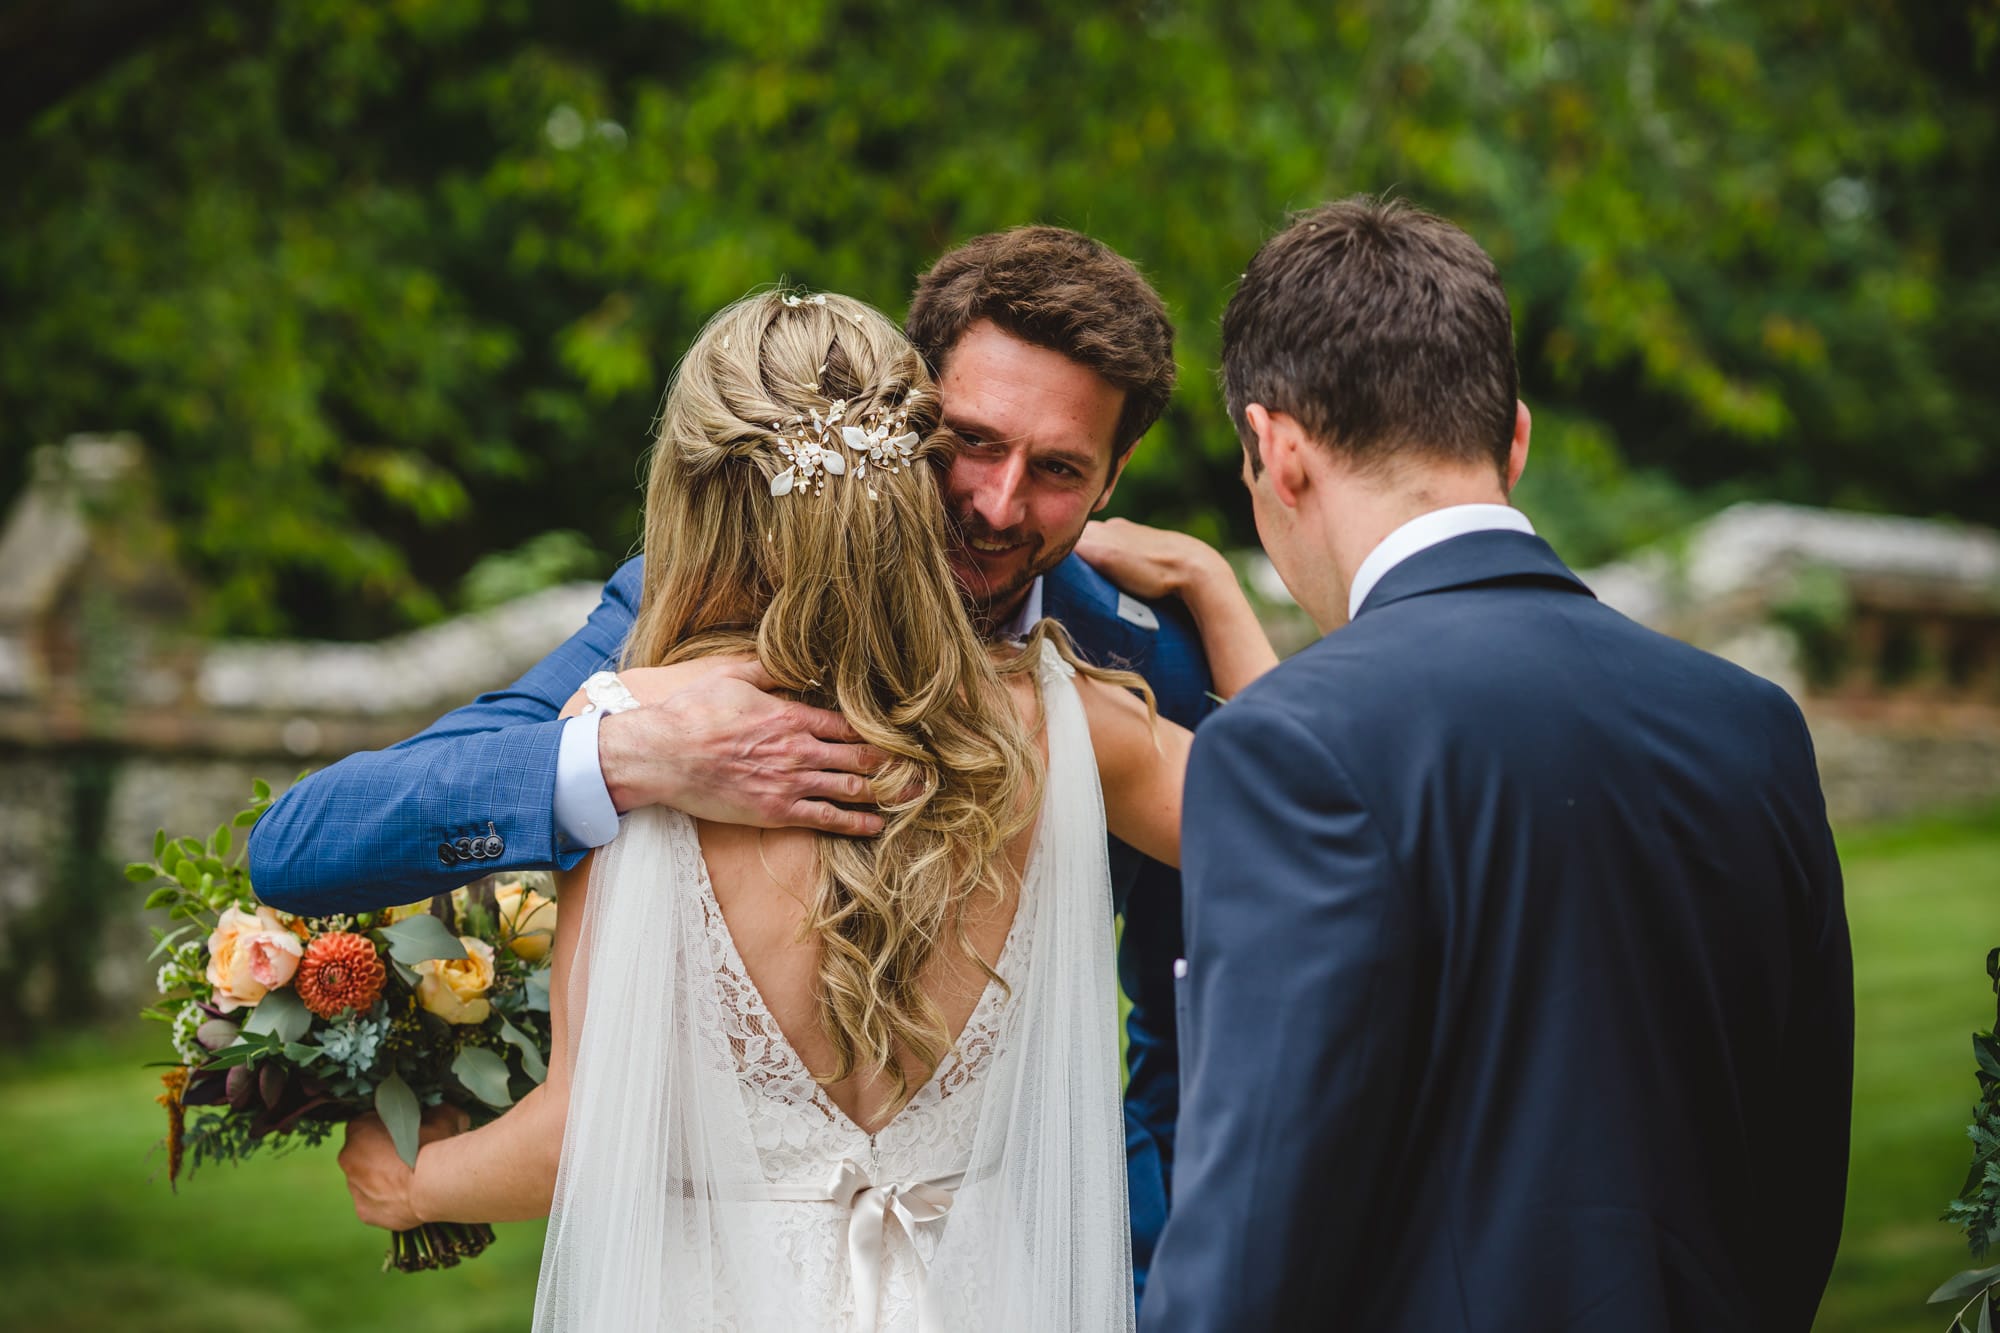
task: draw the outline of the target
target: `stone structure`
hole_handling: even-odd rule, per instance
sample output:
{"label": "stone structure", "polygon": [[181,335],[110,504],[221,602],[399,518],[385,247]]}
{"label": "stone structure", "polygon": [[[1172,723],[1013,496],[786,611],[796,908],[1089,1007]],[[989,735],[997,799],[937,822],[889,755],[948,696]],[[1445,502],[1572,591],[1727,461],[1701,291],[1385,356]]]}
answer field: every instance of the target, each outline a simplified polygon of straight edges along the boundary
{"label": "stone structure", "polygon": [[[1669,544],[1582,576],[1603,601],[1644,624],[1722,655],[1782,685],[1799,701],[1813,732],[1829,806],[1836,821],[1875,818],[1946,806],[1978,805],[2000,798],[2000,533],[1935,521],[1752,503],[1733,506]],[[1243,570],[1275,636],[1295,647],[1312,635],[1266,560],[1256,555]]]}
{"label": "stone structure", "polygon": [[291,776],[357,750],[387,746],[486,689],[511,681],[584,621],[601,590],[589,582],[550,589],[487,611],[372,644],[208,643],[188,633],[196,595],[175,570],[169,532],[156,515],[138,445],[126,438],[78,437],[35,456],[28,485],[0,530],[0,1042],[17,1039],[61,1015],[135,1009],[147,1000],[153,975],[146,924],[121,866],[149,850],[155,828],[203,835],[246,804],[254,776],[283,787]]}
{"label": "stone structure", "polygon": [[1589,576],[1603,599],[1644,623],[1711,649],[1781,683],[1801,702],[1815,738],[1827,799],[1836,819],[1874,818],[1945,806],[1979,804],[2000,796],[2000,533],[1932,521],[1807,509],[1775,504],[1741,504],[1723,512],[1670,549],[1654,551]]}
{"label": "stone structure", "polygon": [[[147,999],[152,973],[138,890],[122,879],[122,863],[148,850],[154,829],[202,833],[245,804],[252,777],[283,780],[355,750],[392,744],[473,695],[511,680],[581,623],[599,596],[597,584],[572,584],[375,644],[206,642],[188,632],[196,593],[175,570],[170,534],[153,511],[139,449],[131,439],[79,437],[36,456],[30,483],[0,530],[0,1042],[94,1007],[129,1012]],[[1819,746],[1823,778],[1837,820],[2000,797],[2000,536],[1937,523],[1749,504],[1726,511],[1673,545],[1585,576],[1608,603],[1647,623],[1729,656],[1782,683],[1802,701]],[[1301,647],[1315,635],[1260,555],[1238,560],[1282,650]]]}

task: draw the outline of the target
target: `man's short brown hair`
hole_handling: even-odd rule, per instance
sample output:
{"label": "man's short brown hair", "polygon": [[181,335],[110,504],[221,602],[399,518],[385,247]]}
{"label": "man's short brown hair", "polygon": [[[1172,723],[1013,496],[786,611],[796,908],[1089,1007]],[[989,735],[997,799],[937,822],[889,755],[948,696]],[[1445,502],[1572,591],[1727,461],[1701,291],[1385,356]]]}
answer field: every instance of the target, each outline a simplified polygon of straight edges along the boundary
{"label": "man's short brown hair", "polygon": [[1162,299],[1131,262],[1098,241],[1075,231],[1051,226],[1024,226],[976,237],[945,253],[917,282],[906,326],[907,334],[941,379],[950,353],[971,326],[984,319],[1020,340],[1055,352],[1097,373],[1126,393],[1113,442],[1113,461],[1123,456],[1161,416],[1174,385],[1173,328]]}
{"label": "man's short brown hair", "polygon": [[1364,464],[1390,465],[1400,457],[1492,462],[1505,477],[1515,423],[1518,382],[1508,302],[1494,263],[1468,234],[1443,218],[1393,200],[1356,196],[1303,212],[1255,254],[1223,316],[1222,356],[1225,398],[1257,473],[1263,467],[1244,415],[1250,402],[1293,416],[1314,439]]}

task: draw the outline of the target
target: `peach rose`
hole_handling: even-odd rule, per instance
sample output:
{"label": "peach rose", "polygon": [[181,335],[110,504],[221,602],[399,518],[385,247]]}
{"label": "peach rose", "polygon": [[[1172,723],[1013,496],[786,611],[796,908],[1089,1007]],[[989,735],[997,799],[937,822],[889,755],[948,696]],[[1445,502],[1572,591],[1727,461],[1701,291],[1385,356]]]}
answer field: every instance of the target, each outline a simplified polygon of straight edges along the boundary
{"label": "peach rose", "polygon": [[547,956],[552,946],[556,924],[557,906],[554,901],[519,882],[500,885],[495,892],[495,902],[503,939],[516,956],[530,962],[538,962]]}
{"label": "peach rose", "polygon": [[206,976],[214,991],[212,1002],[222,1013],[259,1003],[270,990],[289,984],[304,950],[297,936],[285,926],[278,913],[268,907],[258,906],[254,915],[233,906],[225,909],[208,942],[209,960]]}
{"label": "peach rose", "polygon": [[468,955],[463,959],[434,959],[417,963],[414,970],[420,974],[418,998],[423,1007],[452,1024],[467,1025],[482,1023],[490,1014],[490,1006],[485,997],[495,979],[493,947],[472,936],[461,936],[460,941]]}

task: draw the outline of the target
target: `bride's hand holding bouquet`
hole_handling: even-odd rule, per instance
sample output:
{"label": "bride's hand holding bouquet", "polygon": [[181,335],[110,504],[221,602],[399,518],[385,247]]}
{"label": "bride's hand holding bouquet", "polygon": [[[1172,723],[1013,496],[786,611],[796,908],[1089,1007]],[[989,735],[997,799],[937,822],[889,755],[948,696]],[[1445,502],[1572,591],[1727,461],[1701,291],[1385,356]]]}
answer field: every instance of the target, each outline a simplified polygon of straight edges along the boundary
{"label": "bride's hand holding bouquet", "polygon": [[[128,866],[128,879],[153,885],[146,907],[166,909],[172,925],[156,932],[160,999],[146,1014],[169,1025],[175,1056],[163,1078],[169,1183],[206,1162],[243,1159],[259,1149],[317,1145],[350,1121],[361,1141],[384,1140],[396,1165],[408,1174],[420,1144],[497,1116],[546,1079],[549,1044],[549,959],[557,912],[547,875],[526,874],[466,887],[430,902],[353,915],[305,918],[258,903],[231,830],[253,824],[270,800],[270,788],[259,781],[251,805],[206,840],[156,835],[152,860]],[[380,1171],[380,1197],[355,1198],[362,1218],[397,1231],[386,1264],[407,1271],[446,1266],[482,1251],[494,1237],[485,1223],[424,1224],[407,1203],[392,1204],[394,1175]]]}

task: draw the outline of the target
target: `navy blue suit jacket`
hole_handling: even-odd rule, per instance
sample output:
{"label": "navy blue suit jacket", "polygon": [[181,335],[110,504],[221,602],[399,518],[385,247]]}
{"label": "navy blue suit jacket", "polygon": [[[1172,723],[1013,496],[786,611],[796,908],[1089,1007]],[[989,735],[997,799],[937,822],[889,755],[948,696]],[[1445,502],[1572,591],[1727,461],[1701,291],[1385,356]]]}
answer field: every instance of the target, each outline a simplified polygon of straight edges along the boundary
{"label": "navy blue suit jacket", "polygon": [[[420,734],[386,750],[356,753],[303,780],[271,806],[250,833],[249,868],[258,897],[281,909],[312,916],[369,910],[443,892],[480,875],[511,869],[572,867],[588,849],[565,845],[552,823],[560,708],[591,673],[615,666],[640,599],[641,562],[635,558],[617,570],[584,627],[512,685],[447,714]],[[1181,946],[1180,876],[1113,839],[1110,850],[1116,909],[1127,914],[1118,957],[1121,984],[1134,1005],[1128,1021],[1127,1142],[1136,1283],[1140,1286],[1167,1212],[1178,1101],[1178,1051],[1171,977]],[[1138,671],[1154,689],[1163,715],[1192,728],[1210,708],[1210,678],[1194,624],[1180,603],[1143,604],[1126,597],[1074,554],[1045,577],[1044,611],[1064,625],[1086,660]],[[500,854],[474,862],[455,861],[447,849],[460,839],[500,839]]]}
{"label": "navy blue suit jacket", "polygon": [[1184,1095],[1176,1200],[1140,1314],[1144,1330],[1671,1330],[1772,1333],[1809,1328],[1835,1253],[1844,1199],[1852,1060],[1852,981],[1840,878],[1804,720],[1780,688],[1602,607],[1538,537],[1490,531],[1447,540],[1391,569],[1347,626],[1268,674],[1203,725],[1191,756],[1183,835],[1189,975],[1183,984]]}

